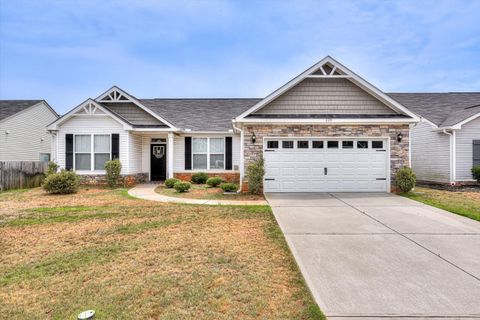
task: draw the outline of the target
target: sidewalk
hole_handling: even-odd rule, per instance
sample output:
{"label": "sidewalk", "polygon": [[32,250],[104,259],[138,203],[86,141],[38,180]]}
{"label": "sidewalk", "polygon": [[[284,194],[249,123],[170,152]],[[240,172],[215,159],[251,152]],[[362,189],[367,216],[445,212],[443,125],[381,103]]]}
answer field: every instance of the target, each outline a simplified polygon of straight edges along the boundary
{"label": "sidewalk", "polygon": [[128,194],[134,197],[146,200],[161,202],[181,203],[188,204],[215,205],[268,205],[267,200],[248,200],[244,201],[240,200],[216,200],[194,199],[182,198],[170,197],[159,194],[155,192],[155,188],[159,186],[155,184],[139,184],[128,191]]}

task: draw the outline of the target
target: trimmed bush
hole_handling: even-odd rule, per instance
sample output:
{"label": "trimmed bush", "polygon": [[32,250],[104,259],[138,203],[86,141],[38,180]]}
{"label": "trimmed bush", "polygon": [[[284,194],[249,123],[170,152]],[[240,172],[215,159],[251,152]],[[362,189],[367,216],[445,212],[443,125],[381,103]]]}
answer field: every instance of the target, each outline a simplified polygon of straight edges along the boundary
{"label": "trimmed bush", "polygon": [[178,182],[181,180],[174,178],[170,178],[165,180],[165,184],[164,182],[166,188],[173,188],[176,182]]}
{"label": "trimmed bush", "polygon": [[477,166],[473,166],[471,170],[472,174],[472,177],[480,183],[480,165],[475,165]]}
{"label": "trimmed bush", "polygon": [[234,183],[222,183],[221,185],[220,183],[220,188],[225,192],[236,192],[238,189],[238,185]]}
{"label": "trimmed bush", "polygon": [[60,172],[51,174],[46,177],[42,186],[45,191],[52,194],[69,194],[78,192],[80,179],[76,173],[72,171],[61,170]]}
{"label": "trimmed bush", "polygon": [[398,170],[396,174],[396,178],[395,182],[397,187],[403,192],[408,192],[412,190],[415,186],[416,182],[416,176],[411,168],[407,167],[403,167]]}
{"label": "trimmed bush", "polygon": [[222,179],[219,177],[213,177],[209,178],[206,182],[207,184],[208,185],[212,187],[216,187],[220,185],[222,183]]}
{"label": "trimmed bush", "polygon": [[46,174],[46,176],[57,173],[59,165],[52,161],[49,161],[48,164],[48,168]]}
{"label": "trimmed bush", "polygon": [[265,159],[261,158],[256,161],[248,166],[247,169],[248,189],[250,193],[255,194],[261,194],[263,185],[263,181],[265,173],[264,164],[264,160]]}
{"label": "trimmed bush", "polygon": [[108,185],[112,188],[119,184],[120,178],[120,174],[122,166],[120,161],[119,159],[115,159],[106,162],[104,167],[106,172],[106,178]]}
{"label": "trimmed bush", "polygon": [[177,181],[174,185],[174,189],[178,192],[184,192],[188,191],[191,187],[191,184],[188,182],[181,181]]}
{"label": "trimmed bush", "polygon": [[196,184],[205,184],[208,178],[208,176],[207,174],[202,172],[197,172],[199,173],[194,173],[191,177],[191,182],[195,183]]}

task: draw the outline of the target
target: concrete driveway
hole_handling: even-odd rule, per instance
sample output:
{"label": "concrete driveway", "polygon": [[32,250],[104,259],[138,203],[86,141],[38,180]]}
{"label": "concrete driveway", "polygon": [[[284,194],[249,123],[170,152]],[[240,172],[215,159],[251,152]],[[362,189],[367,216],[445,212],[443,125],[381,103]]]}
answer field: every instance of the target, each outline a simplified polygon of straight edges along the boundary
{"label": "concrete driveway", "polygon": [[307,282],[319,306],[329,318],[338,319],[350,317],[379,319],[384,318],[480,318],[480,223],[396,195],[380,193],[362,194],[357,193],[283,194],[274,193],[265,195]]}

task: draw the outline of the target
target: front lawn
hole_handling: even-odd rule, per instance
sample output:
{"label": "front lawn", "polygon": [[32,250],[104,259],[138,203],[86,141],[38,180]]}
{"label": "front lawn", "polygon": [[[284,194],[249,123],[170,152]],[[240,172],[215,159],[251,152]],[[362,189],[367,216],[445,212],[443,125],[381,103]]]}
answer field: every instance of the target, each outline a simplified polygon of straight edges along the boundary
{"label": "front lawn", "polygon": [[162,185],[156,188],[156,192],[163,195],[167,196],[183,198],[199,199],[210,200],[235,200],[239,201],[243,200],[247,201],[256,200],[264,200],[263,195],[255,195],[246,193],[224,194],[222,190],[218,187],[211,187],[207,185],[203,184],[192,184],[191,189],[187,192],[183,192],[181,193],[172,188],[167,188]]}
{"label": "front lawn", "polygon": [[307,289],[268,206],[233,207],[166,204],[129,198],[124,189],[83,189],[76,195],[48,196],[38,188],[26,191],[0,193],[0,313],[4,319],[76,319],[76,315],[83,310],[94,309],[97,313],[96,319],[318,319],[323,317]]}
{"label": "front lawn", "polygon": [[417,187],[414,191],[404,194],[403,195],[411,199],[455,213],[475,220],[480,221],[480,192],[452,191],[432,189],[421,187]]}

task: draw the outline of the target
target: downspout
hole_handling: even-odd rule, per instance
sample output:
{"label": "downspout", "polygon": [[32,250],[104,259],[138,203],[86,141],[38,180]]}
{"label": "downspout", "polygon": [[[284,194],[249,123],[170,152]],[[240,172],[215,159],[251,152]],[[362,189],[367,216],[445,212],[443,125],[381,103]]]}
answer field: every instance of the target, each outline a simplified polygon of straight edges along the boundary
{"label": "downspout", "polygon": [[232,120],[232,125],[234,129],[240,132],[240,169],[239,188],[236,193],[241,193],[242,191],[243,180],[244,172],[244,132],[242,128],[236,127],[235,122],[235,120]]}
{"label": "downspout", "polygon": [[456,180],[455,173],[456,153],[455,132],[453,129],[451,134],[446,130],[448,129],[444,129],[441,131],[445,134],[450,136],[450,184],[453,185],[455,184],[455,178]]}

